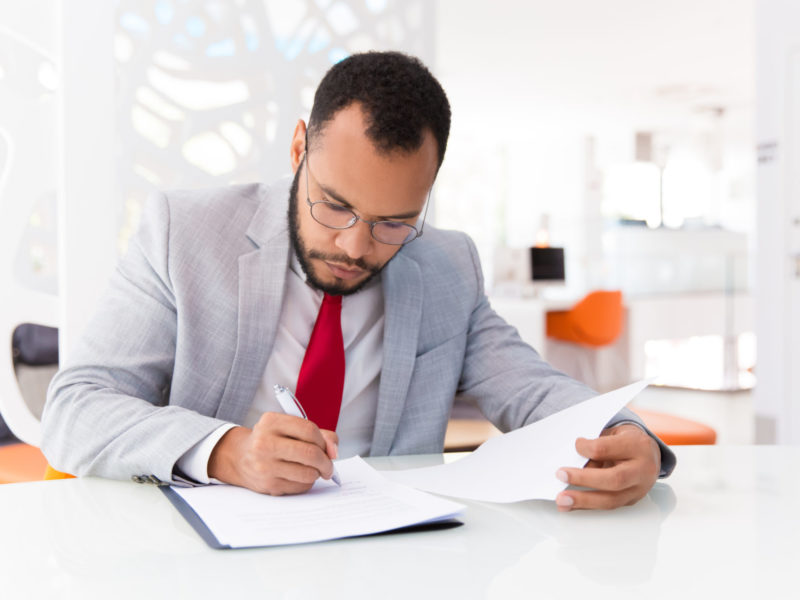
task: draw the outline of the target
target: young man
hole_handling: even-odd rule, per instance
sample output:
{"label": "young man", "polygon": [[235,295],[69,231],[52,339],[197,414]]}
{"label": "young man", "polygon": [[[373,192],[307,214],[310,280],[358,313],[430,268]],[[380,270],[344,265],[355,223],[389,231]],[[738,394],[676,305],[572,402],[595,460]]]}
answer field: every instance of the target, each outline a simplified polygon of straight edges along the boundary
{"label": "young man", "polygon": [[[293,181],[159,195],[150,202],[139,231],[71,360],[54,379],[43,419],[45,452],[53,467],[70,472],[153,482],[227,482],[270,494],[302,493],[320,476],[330,478],[335,456],[440,452],[453,399],[457,394],[474,402],[502,431],[519,427],[595,395],[591,390],[551,368],[489,307],[475,248],[466,235],[424,226],[426,202],[444,156],[450,124],[450,108],[441,86],[418,60],[398,53],[366,53],[348,58],[330,69],[318,88],[308,126],[299,120],[289,147]],[[561,509],[611,507],[637,502],[674,464],[674,455],[625,410],[597,440],[578,440],[578,451],[591,460],[585,469],[563,469],[558,476],[589,491],[567,490],[558,497]],[[272,394],[275,384],[294,389],[310,420],[285,414]]]}

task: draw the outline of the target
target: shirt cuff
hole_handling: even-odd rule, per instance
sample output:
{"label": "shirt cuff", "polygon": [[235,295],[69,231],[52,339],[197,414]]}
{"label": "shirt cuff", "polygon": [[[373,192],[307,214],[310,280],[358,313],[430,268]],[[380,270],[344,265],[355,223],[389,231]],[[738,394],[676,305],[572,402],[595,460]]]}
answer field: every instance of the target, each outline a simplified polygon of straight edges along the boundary
{"label": "shirt cuff", "polygon": [[208,473],[208,463],[213,450],[223,435],[236,426],[235,424],[225,424],[215,430],[187,451],[177,462],[178,469],[185,475],[199,483],[205,484],[222,482],[214,478],[209,478]]}

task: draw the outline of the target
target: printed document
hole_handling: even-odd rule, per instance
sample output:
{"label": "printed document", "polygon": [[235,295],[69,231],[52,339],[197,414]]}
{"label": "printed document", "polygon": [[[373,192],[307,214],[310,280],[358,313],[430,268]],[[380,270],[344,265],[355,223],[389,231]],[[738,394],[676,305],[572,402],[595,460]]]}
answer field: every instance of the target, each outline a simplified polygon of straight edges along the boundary
{"label": "printed document", "polygon": [[641,381],[577,404],[517,430],[491,438],[469,455],[452,463],[423,468],[383,472],[394,481],[434,493],[466,499],[496,502],[513,502],[531,499],[554,500],[557,494],[568,486],[554,475],[560,467],[581,467],[588,461],[574,449],[577,437],[596,438],[613,416],[648,385],[648,381]]}
{"label": "printed document", "polygon": [[[269,496],[236,486],[217,485],[189,488],[171,488],[168,495],[174,493],[182,498],[218,542],[215,547],[249,547],[294,544],[377,533],[410,526],[450,520],[462,513],[464,506],[387,480],[358,456],[335,463],[342,482],[341,487],[320,478],[309,491],[303,494],[287,496]],[[197,518],[189,520],[198,529]]]}

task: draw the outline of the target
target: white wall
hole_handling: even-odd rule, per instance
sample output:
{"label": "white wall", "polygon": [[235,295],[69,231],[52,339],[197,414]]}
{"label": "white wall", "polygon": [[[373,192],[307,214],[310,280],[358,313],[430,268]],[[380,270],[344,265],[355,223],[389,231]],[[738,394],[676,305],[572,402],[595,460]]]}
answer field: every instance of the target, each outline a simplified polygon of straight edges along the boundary
{"label": "white wall", "polygon": [[758,49],[758,244],[757,319],[758,353],[756,400],[756,438],[758,442],[800,443],[800,300],[800,273],[797,259],[800,254],[800,120],[800,4],[794,0],[759,0],[757,5]]}
{"label": "white wall", "polygon": [[[437,24],[437,70],[453,105],[453,132],[437,190],[437,224],[465,229],[476,238],[486,266],[491,264],[492,247],[498,243],[520,246],[531,244],[542,213],[551,215],[552,243],[568,247],[568,276],[577,287],[602,284],[593,276],[592,233],[603,226],[590,203],[609,204],[608,176],[618,166],[633,162],[635,131],[658,131],[677,151],[707,159],[714,153],[722,155],[722,166],[711,178],[706,220],[750,233],[753,228],[753,125],[754,37],[752,0],[679,0],[667,3],[656,0],[565,0],[559,3],[542,0],[439,0]],[[587,137],[594,140],[595,163],[586,165]],[[725,115],[717,120],[707,108],[724,105]]]}
{"label": "white wall", "polygon": [[68,3],[59,2],[59,14],[56,36],[59,41],[60,75],[61,87],[59,97],[59,211],[60,360],[66,359],[96,307],[97,302],[116,263],[117,253],[116,153],[115,149],[114,60],[112,55],[115,10],[113,4],[96,0],[80,0]]}

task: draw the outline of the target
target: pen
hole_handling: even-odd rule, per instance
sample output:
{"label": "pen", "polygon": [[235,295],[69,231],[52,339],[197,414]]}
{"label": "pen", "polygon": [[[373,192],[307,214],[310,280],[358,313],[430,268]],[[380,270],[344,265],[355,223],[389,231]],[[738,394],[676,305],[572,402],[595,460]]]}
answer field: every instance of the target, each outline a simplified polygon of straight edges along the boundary
{"label": "pen", "polygon": [[[276,384],[273,388],[276,400],[278,401],[282,409],[286,414],[308,420],[308,417],[299,401],[289,389],[283,386]],[[331,479],[336,485],[341,486],[341,480],[334,466],[333,473]]]}

